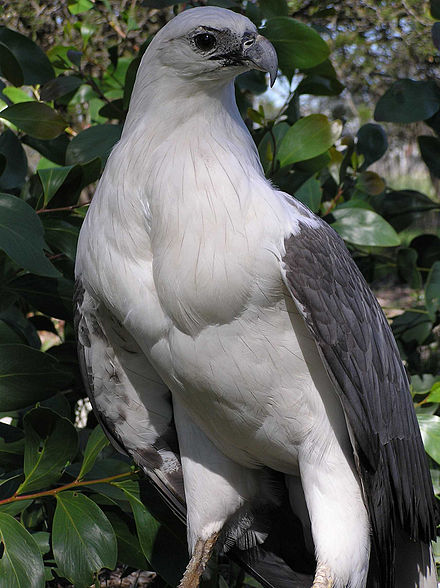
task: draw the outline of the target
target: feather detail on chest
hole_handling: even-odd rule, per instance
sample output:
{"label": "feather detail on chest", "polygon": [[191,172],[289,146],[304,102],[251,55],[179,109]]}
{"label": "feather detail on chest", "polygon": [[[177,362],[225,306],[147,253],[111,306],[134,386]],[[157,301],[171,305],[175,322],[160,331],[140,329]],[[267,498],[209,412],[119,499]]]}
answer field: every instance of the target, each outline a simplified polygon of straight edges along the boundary
{"label": "feather detail on chest", "polygon": [[[190,125],[185,125],[154,151],[150,160],[151,179],[146,187],[151,215],[151,245],[153,257],[153,278],[162,307],[177,327],[188,334],[194,334],[207,325],[228,323],[241,314],[255,291],[257,278],[260,282],[275,279],[280,280],[275,258],[263,245],[271,227],[280,227],[279,215],[266,197],[270,190],[269,185],[259,176],[243,173],[244,168],[260,166],[254,149],[248,151],[247,161],[240,161],[234,149],[236,141],[227,140],[237,129],[226,120],[222,141],[211,141],[216,135],[206,122],[205,133],[196,132],[193,139]],[[247,139],[247,132],[238,127],[238,131]],[[266,276],[273,271],[274,277]]]}

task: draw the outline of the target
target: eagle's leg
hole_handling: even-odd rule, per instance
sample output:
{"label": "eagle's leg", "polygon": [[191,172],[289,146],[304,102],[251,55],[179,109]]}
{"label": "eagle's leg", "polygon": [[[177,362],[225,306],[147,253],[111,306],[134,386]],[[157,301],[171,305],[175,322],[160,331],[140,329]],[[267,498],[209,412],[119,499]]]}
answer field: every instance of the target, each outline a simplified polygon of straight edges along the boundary
{"label": "eagle's leg", "polygon": [[178,588],[197,588],[199,585],[201,576],[203,573],[211,555],[219,533],[215,533],[206,539],[207,540],[197,539],[191,559],[179,584]]}
{"label": "eagle's leg", "polygon": [[312,588],[332,588],[333,582],[331,575],[330,569],[326,565],[322,564],[318,564],[316,571]]}

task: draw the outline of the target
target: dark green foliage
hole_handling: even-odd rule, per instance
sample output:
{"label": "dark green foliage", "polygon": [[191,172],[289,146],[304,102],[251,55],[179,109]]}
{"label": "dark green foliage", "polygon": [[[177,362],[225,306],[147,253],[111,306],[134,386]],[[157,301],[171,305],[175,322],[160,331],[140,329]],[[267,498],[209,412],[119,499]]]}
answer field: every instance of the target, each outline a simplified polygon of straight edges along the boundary
{"label": "dark green foliage", "polygon": [[[79,230],[96,183],[112,148],[120,136],[139,62],[156,29],[169,18],[169,11],[150,10],[174,5],[175,12],[183,8],[173,0],[144,0],[140,9],[122,9],[119,16],[125,30],[112,34],[99,47],[93,35],[102,22],[112,22],[111,4],[79,0],[66,3],[68,40],[37,34],[45,52],[30,37],[0,26],[0,218],[0,413],[8,422],[0,422],[0,541],[5,549],[0,561],[0,578],[11,588],[54,586],[61,577],[79,587],[92,585],[102,567],[114,568],[117,561],[131,569],[155,569],[164,584],[176,585],[187,562],[185,535],[161,516],[134,467],[112,449],[93,415],[78,417],[86,394],[79,375],[72,322],[73,267]],[[440,452],[440,377],[438,373],[438,330],[440,322],[440,234],[425,229],[431,214],[439,213],[440,203],[415,190],[394,190],[370,167],[388,152],[387,130],[371,121],[352,134],[337,117],[316,112],[316,101],[308,102],[314,113],[305,116],[303,96],[338,97],[348,80],[338,78],[326,31],[340,7],[279,0],[264,0],[244,6],[237,0],[217,0],[216,4],[246,13],[277,47],[281,74],[296,81],[284,105],[258,106],[253,99],[266,91],[269,83],[261,72],[250,72],[237,79],[236,92],[240,110],[253,134],[266,175],[280,188],[294,195],[340,232],[369,283],[385,279],[410,286],[413,299],[390,321],[400,349],[411,375],[415,402],[438,493]],[[421,155],[432,177],[440,178],[440,90],[432,79],[402,79],[389,84],[376,106],[375,120],[402,123],[425,121],[426,129],[418,139]],[[220,565],[210,585],[248,585],[232,563],[226,570]],[[440,20],[440,1],[431,0],[431,16]],[[433,27],[433,50],[438,48],[438,22]],[[143,36],[141,43],[132,42],[134,30]]]}

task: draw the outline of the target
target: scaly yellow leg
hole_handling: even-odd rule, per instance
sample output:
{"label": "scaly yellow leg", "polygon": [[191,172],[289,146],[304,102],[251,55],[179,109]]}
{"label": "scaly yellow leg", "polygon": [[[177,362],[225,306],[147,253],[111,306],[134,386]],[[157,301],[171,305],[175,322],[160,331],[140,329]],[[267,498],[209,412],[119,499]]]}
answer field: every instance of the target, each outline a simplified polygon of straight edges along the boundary
{"label": "scaly yellow leg", "polygon": [[330,571],[328,567],[322,564],[318,564],[316,571],[312,588],[332,588],[333,584],[333,580],[330,574]]}
{"label": "scaly yellow leg", "polygon": [[178,588],[197,588],[200,583],[200,579],[210,558],[212,551],[218,536],[217,532],[206,540],[198,539],[195,546],[193,554],[180,583]]}

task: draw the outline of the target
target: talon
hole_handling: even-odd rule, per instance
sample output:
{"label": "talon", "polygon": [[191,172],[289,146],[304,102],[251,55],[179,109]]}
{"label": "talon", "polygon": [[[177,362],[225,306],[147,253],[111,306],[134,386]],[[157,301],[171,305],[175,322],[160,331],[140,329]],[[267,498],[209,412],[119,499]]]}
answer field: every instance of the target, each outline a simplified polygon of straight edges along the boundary
{"label": "talon", "polygon": [[316,571],[312,588],[332,588],[333,584],[333,578],[332,580],[330,569],[326,565],[322,564],[318,564]]}
{"label": "talon", "polygon": [[219,533],[215,533],[205,541],[198,539],[195,546],[192,557],[178,586],[178,588],[197,588],[200,583],[200,579],[203,573],[211,555]]}

